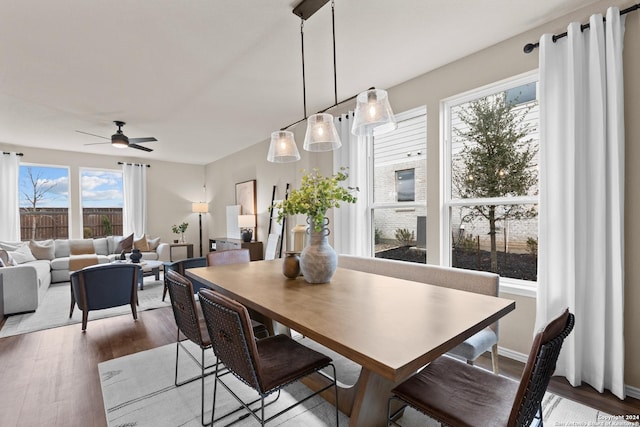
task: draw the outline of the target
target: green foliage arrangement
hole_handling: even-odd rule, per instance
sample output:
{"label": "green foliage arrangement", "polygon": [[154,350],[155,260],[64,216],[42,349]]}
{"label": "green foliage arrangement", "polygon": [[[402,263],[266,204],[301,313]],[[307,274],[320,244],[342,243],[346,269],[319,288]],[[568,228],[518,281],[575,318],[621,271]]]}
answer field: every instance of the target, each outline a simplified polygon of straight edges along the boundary
{"label": "green foliage arrangement", "polygon": [[404,246],[411,246],[412,244],[415,240],[415,236],[414,232],[406,228],[399,228],[395,230],[395,238]]}
{"label": "green foliage arrangement", "polygon": [[281,222],[288,215],[303,214],[312,219],[313,226],[316,231],[321,231],[324,225],[324,220],[327,210],[334,207],[340,207],[340,202],[355,203],[357,198],[352,194],[360,189],[352,187],[344,187],[340,183],[346,181],[348,177],[344,167],[333,176],[323,177],[316,168],[311,172],[303,174],[300,188],[291,190],[287,199],[275,204],[273,208],[278,209],[278,222]]}
{"label": "green foliage arrangement", "polygon": [[172,232],[176,234],[181,234],[185,232],[186,232],[187,229],[189,224],[186,222],[184,222],[179,225],[175,225],[175,223],[172,227]]}

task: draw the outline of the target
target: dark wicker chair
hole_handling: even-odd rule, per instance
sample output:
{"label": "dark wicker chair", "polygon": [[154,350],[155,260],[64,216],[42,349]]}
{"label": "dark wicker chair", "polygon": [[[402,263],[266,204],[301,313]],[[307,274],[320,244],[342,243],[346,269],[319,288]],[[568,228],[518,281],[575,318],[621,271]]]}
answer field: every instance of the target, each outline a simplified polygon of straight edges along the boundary
{"label": "dark wicker chair", "polygon": [[[541,403],[554,370],[564,340],[574,327],[574,316],[566,309],[536,335],[522,376],[519,382],[469,365],[447,356],[442,356],[392,390],[393,395],[388,401],[388,425],[401,426],[395,420],[399,413],[407,404],[443,424],[454,426],[501,426],[518,427],[529,426],[536,418],[541,426]],[[392,412],[391,407],[399,401],[400,409]]]}
{"label": "dark wicker chair", "polygon": [[[197,257],[195,258],[189,258],[173,262],[165,262],[163,267],[166,275],[166,273],[169,269],[178,273],[182,276],[186,276],[184,271],[190,268],[204,267],[207,266],[207,261],[205,257]],[[198,292],[200,288],[204,286],[203,284],[192,280],[192,285],[194,289],[194,294]],[[164,301],[168,290],[166,281],[165,279],[165,283],[163,292],[162,301]]]}
{"label": "dark wicker chair", "polygon": [[70,277],[72,298],[69,317],[72,317],[75,305],[82,311],[82,331],[86,331],[89,311],[109,308],[130,304],[134,320],[137,320],[137,297],[139,265],[131,264],[104,264],[87,267],[73,272]]}
{"label": "dark wicker chair", "polygon": [[[337,388],[335,367],[330,358],[299,343],[286,335],[278,335],[256,340],[254,336],[248,312],[243,305],[214,291],[201,289],[199,298],[213,347],[219,363],[223,363],[228,370],[216,370],[214,388],[212,413],[213,423],[229,416],[239,410],[231,411],[215,419],[215,402],[218,382],[241,403],[246,411],[262,425],[274,419],[285,412],[318,394],[333,387],[335,392],[336,410],[335,408],[336,424],[338,426]],[[276,401],[282,388],[313,373],[317,373],[327,379],[330,383],[321,389],[308,395],[292,405],[265,419],[265,398],[273,393],[277,392]],[[256,391],[259,396],[256,401],[247,403],[241,400],[222,379],[230,373]],[[330,365],[333,370],[333,379],[320,370]],[[258,417],[258,409],[251,409],[250,405],[258,400],[261,405]]]}
{"label": "dark wicker chair", "polygon": [[[201,425],[207,425],[204,420],[204,381],[206,377],[214,373],[215,364],[205,365],[205,350],[212,347],[211,341],[202,316],[195,301],[192,282],[173,270],[165,270],[165,284],[168,289],[177,327],[176,350],[176,359],[174,383],[178,387],[196,380],[201,379]],[[186,353],[201,369],[200,375],[178,382],[179,351],[181,347]],[[194,356],[182,345],[181,333],[188,339],[200,347],[201,351],[200,361]]]}

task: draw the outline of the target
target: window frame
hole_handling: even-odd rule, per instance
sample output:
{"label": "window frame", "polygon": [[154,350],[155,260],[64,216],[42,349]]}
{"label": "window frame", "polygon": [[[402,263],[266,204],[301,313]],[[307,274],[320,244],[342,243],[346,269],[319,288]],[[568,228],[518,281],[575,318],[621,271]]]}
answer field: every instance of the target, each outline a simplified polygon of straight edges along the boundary
{"label": "window frame", "polygon": [[[441,100],[440,105],[440,178],[441,182],[440,207],[440,222],[439,226],[440,236],[440,266],[451,266],[452,262],[451,209],[457,207],[490,204],[508,205],[517,204],[534,204],[539,206],[539,196],[523,196],[503,198],[463,199],[452,199],[452,171],[451,164],[452,160],[451,145],[453,138],[451,126],[451,108],[469,102],[482,97],[500,92],[533,82],[539,82],[539,71],[536,69],[531,71],[455,95]],[[500,276],[500,291],[522,296],[533,297],[537,296],[537,282],[516,279]]]}

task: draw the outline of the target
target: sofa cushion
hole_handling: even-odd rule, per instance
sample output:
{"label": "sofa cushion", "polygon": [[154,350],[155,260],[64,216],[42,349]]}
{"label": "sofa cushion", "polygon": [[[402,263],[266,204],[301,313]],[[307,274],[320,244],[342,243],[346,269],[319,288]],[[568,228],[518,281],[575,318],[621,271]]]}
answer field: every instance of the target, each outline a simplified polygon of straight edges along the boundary
{"label": "sofa cushion", "polygon": [[105,237],[103,238],[96,238],[93,240],[95,251],[96,254],[101,255],[109,255],[108,242],[107,238]]}
{"label": "sofa cushion", "polygon": [[51,260],[55,258],[55,245],[53,240],[37,241],[31,240],[29,243],[29,247],[32,253],[37,260]]}
{"label": "sofa cushion", "polygon": [[33,255],[29,247],[29,244],[25,242],[19,247],[13,251],[7,251],[17,263],[21,264],[32,261],[34,261],[37,259]]}
{"label": "sofa cushion", "polygon": [[124,250],[126,252],[130,252],[133,248],[134,235],[132,234],[126,237],[121,240],[120,240],[116,247],[115,252],[119,254],[120,253]]}
{"label": "sofa cushion", "polygon": [[69,240],[67,239],[57,239],[54,241],[55,249],[55,258],[69,257],[70,253],[69,244]]}
{"label": "sofa cushion", "polygon": [[144,233],[139,239],[134,239],[134,249],[138,249],[142,252],[147,252],[150,250],[148,242]]}
{"label": "sofa cushion", "polygon": [[2,249],[8,251],[14,251],[24,244],[24,242],[16,242],[0,241],[0,249]]}
{"label": "sofa cushion", "polygon": [[160,243],[160,237],[158,237],[154,239],[147,239],[150,251],[155,251],[158,247]]}
{"label": "sofa cushion", "polygon": [[93,239],[71,239],[69,241],[70,255],[80,255],[95,254],[95,250],[93,242]]}

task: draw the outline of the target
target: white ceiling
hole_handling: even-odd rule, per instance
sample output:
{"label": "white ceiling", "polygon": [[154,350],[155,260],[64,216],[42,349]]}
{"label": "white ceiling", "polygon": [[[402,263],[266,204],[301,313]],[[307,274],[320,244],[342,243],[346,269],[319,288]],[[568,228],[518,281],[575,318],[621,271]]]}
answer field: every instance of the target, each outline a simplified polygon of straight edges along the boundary
{"label": "white ceiling", "polygon": [[[269,137],[271,132],[303,118],[300,40],[300,19],[291,12],[299,0],[3,0],[0,22],[0,143],[110,155],[121,155],[204,165]],[[335,16],[337,53],[338,101],[371,87],[388,88],[596,1],[578,0],[531,1],[525,0],[335,0]],[[309,114],[334,104],[331,32],[331,8],[329,2],[304,24],[307,109]],[[130,137],[155,136],[159,141],[144,144],[155,150],[151,153],[130,149],[124,152],[107,145],[84,145],[103,141],[75,130],[108,136],[115,132],[114,119],[128,122],[123,131]]]}

